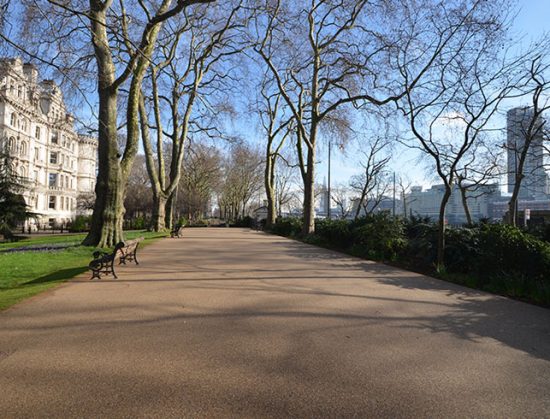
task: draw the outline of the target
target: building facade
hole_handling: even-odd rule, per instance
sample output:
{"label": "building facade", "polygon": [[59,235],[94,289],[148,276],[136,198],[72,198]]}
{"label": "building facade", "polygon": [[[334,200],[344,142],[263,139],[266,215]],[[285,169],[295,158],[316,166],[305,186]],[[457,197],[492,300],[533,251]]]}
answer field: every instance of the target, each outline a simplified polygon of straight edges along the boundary
{"label": "building facade", "polygon": [[[525,210],[538,212],[545,211],[550,211],[550,199],[548,200],[518,200],[517,209],[519,218],[521,221],[524,217],[519,215],[525,214]],[[509,198],[507,199],[493,202],[491,206],[491,218],[498,220],[504,220],[509,210]]]}
{"label": "building facade", "polygon": [[36,214],[36,218],[29,221],[30,226],[65,223],[74,218],[77,213],[77,200],[79,195],[93,193],[96,179],[97,157],[97,140],[91,137],[79,135],[74,131],[74,118],[68,113],[59,87],[51,80],[39,81],[37,69],[31,64],[24,63],[18,58],[0,59],[0,146],[12,156],[16,172],[27,181],[24,197],[31,211]]}
{"label": "building facade", "polygon": [[[410,215],[426,216],[434,220],[438,219],[442,199],[445,192],[445,185],[432,185],[429,189],[425,190],[420,186],[414,186],[406,197],[407,209]],[[491,208],[493,202],[499,200],[501,196],[500,189],[498,184],[489,184],[487,185],[479,185],[474,192],[468,191],[466,194],[469,211],[473,221],[478,221],[483,218],[491,218],[492,213]],[[453,185],[452,193],[446,208],[446,219],[449,224],[459,225],[467,222],[467,218],[465,212],[461,193],[457,185]]]}
{"label": "building facade", "polygon": [[507,115],[507,155],[508,177],[508,192],[512,194],[514,187],[516,174],[518,167],[519,156],[524,148],[526,136],[529,131],[534,135],[528,151],[523,170],[524,177],[521,184],[519,195],[519,199],[530,200],[545,200],[550,198],[550,177],[547,172],[550,162],[550,153],[544,144],[545,138],[544,133],[545,121],[542,119],[534,121],[534,112],[532,108],[528,107],[519,107],[508,110]]}

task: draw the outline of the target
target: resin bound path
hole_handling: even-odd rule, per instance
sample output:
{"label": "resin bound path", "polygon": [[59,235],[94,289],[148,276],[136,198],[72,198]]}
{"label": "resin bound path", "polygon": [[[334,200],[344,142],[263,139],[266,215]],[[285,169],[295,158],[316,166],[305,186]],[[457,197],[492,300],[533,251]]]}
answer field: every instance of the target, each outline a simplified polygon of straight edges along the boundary
{"label": "resin bound path", "polygon": [[550,417],[550,310],[475,291],[383,265],[368,262],[279,237],[243,229],[199,228],[186,230],[184,239],[163,239],[141,251],[139,267],[131,266],[119,270],[119,280],[88,281],[89,274],[0,313],[0,418],[25,417],[277,417]]}

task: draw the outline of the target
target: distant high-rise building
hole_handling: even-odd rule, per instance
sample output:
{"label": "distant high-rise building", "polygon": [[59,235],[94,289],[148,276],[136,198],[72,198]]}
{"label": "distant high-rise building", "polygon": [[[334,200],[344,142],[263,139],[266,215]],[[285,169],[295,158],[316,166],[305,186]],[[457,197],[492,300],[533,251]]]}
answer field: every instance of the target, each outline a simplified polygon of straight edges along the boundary
{"label": "distant high-rise building", "polygon": [[525,140],[529,130],[530,125],[534,124],[531,130],[533,138],[529,148],[523,169],[523,178],[520,189],[519,199],[533,199],[537,200],[547,199],[550,193],[550,178],[547,172],[550,154],[544,146],[544,134],[543,130],[545,121],[541,118],[534,122],[534,112],[532,108],[528,107],[518,107],[509,110],[507,113],[507,136],[508,190],[509,194],[513,192],[520,156],[525,145]]}
{"label": "distant high-rise building", "polygon": [[[439,216],[440,206],[446,187],[442,184],[432,185],[428,190],[423,190],[421,186],[413,186],[406,198],[406,205],[408,209],[409,215],[427,216],[435,221]],[[490,209],[491,203],[500,199],[500,189],[498,184],[488,184],[486,185],[478,185],[475,191],[469,191],[466,193],[469,212],[474,222],[491,216]],[[457,185],[453,185],[452,193],[446,208],[446,218],[449,224],[462,224],[468,222],[463,205],[461,193]]]}

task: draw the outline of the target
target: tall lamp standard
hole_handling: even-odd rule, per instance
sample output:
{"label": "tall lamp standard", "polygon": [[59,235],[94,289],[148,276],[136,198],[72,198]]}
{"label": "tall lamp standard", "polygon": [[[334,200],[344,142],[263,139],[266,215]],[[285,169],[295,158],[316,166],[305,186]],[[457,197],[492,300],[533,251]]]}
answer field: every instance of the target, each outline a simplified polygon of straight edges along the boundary
{"label": "tall lamp standard", "polygon": [[327,198],[327,218],[331,220],[331,147],[332,141],[333,140],[329,139],[328,152],[328,177]]}
{"label": "tall lamp standard", "polygon": [[[517,139],[514,135],[514,188],[515,188],[518,181],[518,174],[517,147]],[[517,225],[518,217],[518,213],[519,205],[518,207],[519,195],[519,189],[518,192],[518,196],[515,201],[514,217],[513,224],[515,226]]]}

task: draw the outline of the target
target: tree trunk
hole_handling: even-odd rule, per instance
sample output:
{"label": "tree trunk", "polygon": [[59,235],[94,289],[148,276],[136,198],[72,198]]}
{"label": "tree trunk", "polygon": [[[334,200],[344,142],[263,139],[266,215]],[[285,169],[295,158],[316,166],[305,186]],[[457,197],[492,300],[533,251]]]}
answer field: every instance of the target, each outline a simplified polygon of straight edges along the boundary
{"label": "tree trunk", "polygon": [[173,193],[168,197],[165,208],[165,225],[167,229],[172,229],[176,223],[178,219],[178,214],[176,213],[177,205],[177,198],[179,186],[178,188],[177,186]]}
{"label": "tree trunk", "polygon": [[122,224],[124,212],[123,202],[124,198],[124,182],[120,166],[120,155],[118,150],[116,121],[117,117],[117,93],[109,89],[100,88],[99,95],[98,159],[98,176],[95,190],[96,196],[90,230],[83,242],[87,246],[110,247],[123,240]]}
{"label": "tree trunk", "polygon": [[98,173],[95,191],[96,197],[90,229],[88,234],[82,243],[89,246],[110,247],[123,240],[122,224],[124,211],[123,205],[125,184],[122,174],[117,139],[117,90],[113,85],[115,78],[115,68],[113,63],[106,30],[106,10],[103,3],[94,0],[90,0],[92,42],[98,69],[97,87],[99,103],[98,126]]}
{"label": "tree trunk", "polygon": [[304,194],[303,217],[304,222],[303,227],[303,235],[313,234],[315,231],[315,199],[314,180],[315,154],[313,149],[308,149],[307,162],[307,168],[308,168],[304,185]]}
{"label": "tree trunk", "polygon": [[470,226],[473,224],[472,219],[467,200],[467,194],[466,196],[467,191],[466,188],[459,184],[459,188],[461,193],[461,198],[463,207],[466,217],[467,221],[467,225]]}
{"label": "tree trunk", "polygon": [[445,242],[445,231],[446,227],[445,222],[446,206],[448,202],[452,192],[450,187],[446,186],[445,192],[441,202],[440,207],[438,225],[437,255],[436,270],[439,272],[443,270],[444,268]]}
{"label": "tree trunk", "polygon": [[[160,27],[158,22],[147,28],[147,40],[133,72],[128,71],[127,76],[133,74],[128,97],[126,122],[127,126],[127,142],[122,160],[118,149],[117,134],[117,104],[118,86],[115,67],[107,33],[107,15],[109,6],[100,0],[90,0],[90,14],[92,41],[97,65],[97,75],[99,102],[98,131],[98,174],[96,188],[96,198],[90,231],[82,244],[103,247],[111,247],[123,240],[123,232],[122,228],[124,212],[123,204],[127,179],[137,150],[138,120],[138,104],[142,80],[149,63]],[[165,0],[158,12],[163,13],[169,6],[171,0]]]}
{"label": "tree trunk", "polygon": [[270,228],[271,226],[275,224],[276,218],[276,207],[274,181],[274,170],[275,170],[273,157],[268,154],[266,161],[266,165],[264,175],[264,181],[266,193],[267,201],[267,211],[266,228]]}
{"label": "tree trunk", "polygon": [[[368,184],[365,184],[365,185],[362,190],[361,194],[355,213],[354,220],[356,221],[359,219],[360,213],[362,207],[365,202]],[[365,216],[367,212],[366,209],[366,204],[365,206]]]}
{"label": "tree trunk", "polygon": [[521,172],[518,171],[515,177],[515,182],[512,194],[508,206],[508,223],[513,226],[517,226],[517,219],[518,215],[517,212],[518,200],[523,176],[521,174],[523,170],[523,162],[521,162]]}
{"label": "tree trunk", "polygon": [[151,224],[151,230],[157,232],[161,232],[166,230],[165,218],[166,212],[166,205],[167,199],[163,194],[153,195],[153,208]]}

